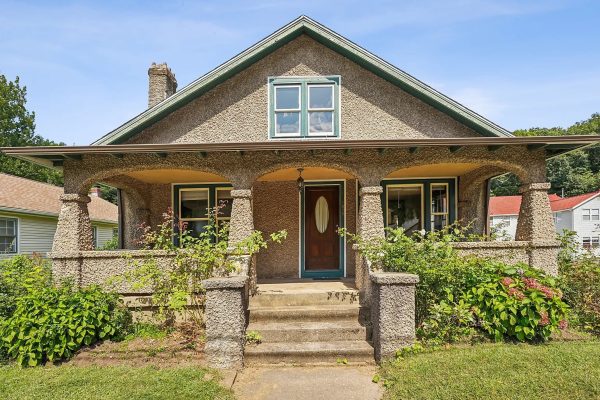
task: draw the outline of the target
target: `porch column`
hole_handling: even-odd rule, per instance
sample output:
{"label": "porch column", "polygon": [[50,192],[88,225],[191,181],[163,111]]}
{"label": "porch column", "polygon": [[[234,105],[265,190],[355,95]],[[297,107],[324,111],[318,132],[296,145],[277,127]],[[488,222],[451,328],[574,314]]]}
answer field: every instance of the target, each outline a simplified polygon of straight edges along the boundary
{"label": "porch column", "polygon": [[[254,230],[252,200],[252,189],[234,189],[230,191],[233,199],[229,228],[229,235],[228,239],[229,243],[230,251],[234,252],[235,246],[250,236]],[[229,257],[234,261],[237,266],[237,275],[249,276],[249,287],[251,292],[256,291],[256,278],[255,257],[250,255],[233,255]]]}
{"label": "porch column", "polygon": [[522,200],[518,220],[515,239],[518,241],[530,241],[530,265],[534,267],[539,268],[552,275],[558,274],[557,258],[558,246],[557,248],[556,233],[547,191],[551,188],[550,183],[544,182],[542,183],[529,183],[521,186]]}
{"label": "porch column", "polygon": [[[371,240],[385,237],[384,226],[383,213],[381,201],[381,194],[384,192],[382,186],[365,186],[360,189],[359,193],[360,199],[359,214],[357,230],[358,234],[365,240]],[[371,282],[369,278],[369,271],[370,267],[362,255],[357,255],[356,260],[356,285],[361,293],[360,299],[362,304],[366,305],[370,304],[371,298]]]}
{"label": "porch column", "polygon": [[[59,281],[67,278],[74,279],[76,283],[79,283],[79,252],[84,251],[93,250],[92,229],[87,205],[91,200],[89,196],[78,194],[64,194],[60,196],[61,206],[58,222],[53,244],[52,255],[64,256],[59,260],[53,262],[53,275]],[[63,257],[68,255],[68,259]]]}

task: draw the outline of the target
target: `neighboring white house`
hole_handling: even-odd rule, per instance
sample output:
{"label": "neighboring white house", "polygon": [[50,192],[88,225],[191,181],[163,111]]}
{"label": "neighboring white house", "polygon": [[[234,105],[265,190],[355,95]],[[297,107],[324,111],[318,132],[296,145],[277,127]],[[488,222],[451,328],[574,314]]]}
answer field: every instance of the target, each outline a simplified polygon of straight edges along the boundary
{"label": "neighboring white house", "polygon": [[[593,249],[595,253],[600,255],[600,191],[594,192],[572,197],[562,198],[554,194],[549,197],[557,232],[561,232],[566,229],[576,232],[579,242],[584,248]],[[497,196],[490,198],[489,207],[489,225],[501,238],[514,239],[517,225],[517,218],[521,203],[521,196]]]}
{"label": "neighboring white house", "polygon": [[[57,224],[60,207],[59,197],[63,192],[63,188],[48,184],[6,174],[0,173],[0,259],[12,257],[17,254],[31,254],[36,253],[44,256],[51,250]],[[94,241],[95,247],[99,248],[112,239],[118,229],[118,207],[96,195],[91,195],[92,201],[88,204],[90,217],[92,222]]]}

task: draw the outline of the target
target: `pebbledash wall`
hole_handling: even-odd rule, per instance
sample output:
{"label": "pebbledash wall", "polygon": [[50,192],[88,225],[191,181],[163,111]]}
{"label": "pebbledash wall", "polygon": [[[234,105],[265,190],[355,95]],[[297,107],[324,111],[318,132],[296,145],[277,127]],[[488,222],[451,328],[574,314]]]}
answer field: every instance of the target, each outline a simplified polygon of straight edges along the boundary
{"label": "pebbledash wall", "polygon": [[269,140],[267,111],[269,102],[267,79],[272,76],[322,76],[341,75],[341,139],[374,139],[476,137],[481,136],[455,120],[365,69],[350,60],[322,45],[306,35],[302,35],[297,38],[153,125],[131,139],[128,143],[199,143],[222,142],[261,142]]}

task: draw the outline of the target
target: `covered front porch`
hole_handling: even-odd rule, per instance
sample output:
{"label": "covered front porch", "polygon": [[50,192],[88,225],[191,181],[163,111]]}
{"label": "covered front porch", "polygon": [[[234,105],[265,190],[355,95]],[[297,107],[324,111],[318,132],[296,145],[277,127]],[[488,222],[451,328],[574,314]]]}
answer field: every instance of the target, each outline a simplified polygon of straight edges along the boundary
{"label": "covered front porch", "polygon": [[[473,233],[483,235],[487,233],[488,180],[506,172],[514,172],[521,179],[523,198],[515,242],[484,241],[456,243],[462,253],[497,257],[509,261],[522,261],[555,275],[558,244],[554,237],[554,224],[547,195],[545,160],[549,153],[559,153],[578,144],[573,138],[559,138],[557,143],[537,143],[535,138],[488,138],[483,139],[442,139],[379,141],[333,141],[211,144],[121,145],[21,150],[19,156],[63,168],[66,186],[52,254],[54,276],[73,279],[80,285],[101,284],[130,268],[130,260],[141,259],[150,251],[141,249],[138,239],[140,225],[157,226],[168,209],[173,209],[175,226],[184,221],[190,230],[198,233],[209,222],[208,209],[220,206],[216,223],[229,223],[229,244],[236,245],[256,230],[268,233],[285,229],[289,237],[280,245],[274,245],[254,257],[237,257],[240,267],[237,276],[205,280],[206,304],[207,354],[215,366],[242,365],[244,355],[244,335],[248,321],[248,292],[256,303],[260,297],[260,282],[271,279],[302,280],[319,283],[321,279],[341,279],[352,284],[351,289],[373,328],[372,339],[377,360],[388,355],[396,348],[414,339],[414,276],[382,274],[371,267],[337,231],[344,228],[366,239],[384,236],[386,227],[403,227],[409,232],[438,229],[456,222],[469,224]],[[120,249],[111,251],[93,251],[91,228],[87,206],[89,189],[97,181],[119,188],[120,229],[119,234]],[[169,268],[173,256],[165,252],[151,251],[161,267]],[[125,295],[144,295],[124,285],[118,290]]]}

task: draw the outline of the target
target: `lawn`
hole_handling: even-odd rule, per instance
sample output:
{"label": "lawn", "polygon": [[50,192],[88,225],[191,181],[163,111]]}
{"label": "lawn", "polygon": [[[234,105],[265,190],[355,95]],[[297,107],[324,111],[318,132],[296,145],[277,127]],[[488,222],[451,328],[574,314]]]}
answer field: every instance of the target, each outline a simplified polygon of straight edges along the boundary
{"label": "lawn", "polygon": [[143,399],[153,400],[164,399],[233,399],[231,393],[221,387],[217,381],[205,368],[175,368],[161,369],[150,367],[137,368],[127,367],[76,367],[64,365],[63,366],[20,369],[16,367],[0,367],[0,396],[3,400],[16,399],[22,400],[37,399],[49,400],[54,399],[101,399],[105,400],[122,399],[130,400]]}
{"label": "lawn", "polygon": [[386,382],[386,399],[542,399],[600,399],[600,342],[579,341],[577,342],[561,342],[545,345],[522,345],[492,344],[472,346],[419,354],[382,366],[382,375]]}

